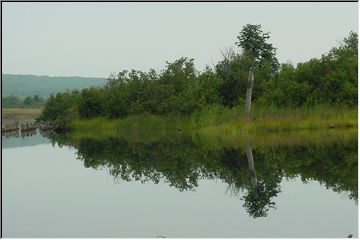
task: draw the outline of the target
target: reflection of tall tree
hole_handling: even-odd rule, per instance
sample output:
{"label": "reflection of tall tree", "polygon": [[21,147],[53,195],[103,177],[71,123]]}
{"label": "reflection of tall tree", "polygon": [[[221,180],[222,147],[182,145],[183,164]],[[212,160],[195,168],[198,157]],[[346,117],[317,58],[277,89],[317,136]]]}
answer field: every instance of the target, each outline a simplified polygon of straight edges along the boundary
{"label": "reflection of tall tree", "polygon": [[246,152],[249,168],[250,175],[252,184],[253,184],[255,187],[257,183],[256,172],[253,157],[251,143],[247,143],[246,146]]}
{"label": "reflection of tall tree", "polygon": [[268,183],[261,179],[257,183],[255,186],[248,188],[247,192],[243,198],[244,200],[244,208],[248,211],[249,215],[255,218],[260,217],[266,217],[270,208],[275,208],[275,204],[272,200],[273,197],[276,197],[280,190],[279,182],[275,181]]}
{"label": "reflection of tall tree", "polygon": [[266,217],[270,208],[275,208],[275,202],[272,201],[272,198],[276,197],[280,190],[280,184],[282,177],[281,172],[276,171],[269,171],[269,177],[264,178],[257,182],[256,172],[254,163],[253,154],[251,143],[248,142],[246,145],[246,152],[251,182],[251,186],[248,187],[245,196],[243,197],[244,203],[244,208],[248,211],[249,215],[255,218],[260,217]]}
{"label": "reflection of tall tree", "polygon": [[61,145],[70,145],[77,149],[78,158],[83,161],[85,167],[98,168],[107,168],[114,178],[130,181],[151,181],[155,183],[163,181],[180,190],[192,190],[196,188],[200,179],[220,179],[229,184],[235,194],[243,193],[244,206],[251,216],[256,217],[267,216],[269,209],[276,207],[273,199],[280,191],[280,183],[283,177],[301,177],[303,181],[316,180],[337,192],[350,191],[350,197],[357,201],[357,146],[355,142],[343,144],[332,144],[321,146],[277,147],[259,148],[252,149],[251,144],[244,150],[221,145],[217,146],[211,145],[207,146],[204,140],[200,145],[190,137],[186,136],[168,139],[160,139],[148,141],[131,140],[122,138],[106,138],[102,139],[90,138],[67,138],[53,136],[53,141]]}

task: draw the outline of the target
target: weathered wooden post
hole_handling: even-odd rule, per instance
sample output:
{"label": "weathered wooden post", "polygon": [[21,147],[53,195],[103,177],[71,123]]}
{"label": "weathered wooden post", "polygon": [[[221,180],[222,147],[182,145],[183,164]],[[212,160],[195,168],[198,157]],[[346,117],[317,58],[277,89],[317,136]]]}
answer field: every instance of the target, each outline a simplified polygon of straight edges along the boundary
{"label": "weathered wooden post", "polygon": [[250,174],[251,181],[254,187],[257,183],[256,171],[255,169],[253,157],[251,143],[248,142],[246,145],[246,152],[248,163],[249,170]]}
{"label": "weathered wooden post", "polygon": [[252,93],[253,87],[254,77],[252,69],[249,70],[249,71],[247,87],[246,97],[245,108],[245,119],[249,119],[250,115],[251,107],[251,103]]}

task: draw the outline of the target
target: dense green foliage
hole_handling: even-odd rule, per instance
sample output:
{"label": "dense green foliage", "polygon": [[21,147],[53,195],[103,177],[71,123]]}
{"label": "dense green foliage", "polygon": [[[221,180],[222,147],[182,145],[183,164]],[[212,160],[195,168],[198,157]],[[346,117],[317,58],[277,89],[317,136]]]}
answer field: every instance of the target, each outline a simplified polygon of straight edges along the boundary
{"label": "dense green foliage", "polygon": [[68,90],[79,90],[93,86],[97,86],[101,87],[105,85],[106,79],[102,78],[80,77],[59,77],[41,76],[31,75],[9,74],[2,74],[2,96],[18,96],[22,97],[38,95],[45,98],[49,97],[51,94],[55,94],[58,92],[64,92]]}
{"label": "dense green foliage", "polygon": [[264,33],[261,29],[261,25],[256,25],[246,24],[243,28],[239,35],[237,45],[243,50],[242,54],[248,63],[248,68],[259,69],[263,71],[266,70],[268,74],[265,79],[270,79],[273,74],[275,74],[278,69],[279,65],[278,61],[276,57],[276,50],[271,43],[266,42],[270,38],[269,33]]}
{"label": "dense green foliage", "polygon": [[291,106],[314,105],[318,103],[339,104],[344,104],[350,106],[357,106],[357,91],[358,61],[357,57],[358,51],[358,35],[352,31],[348,37],[344,39],[343,43],[339,48],[334,48],[327,54],[322,55],[321,59],[312,59],[308,62],[299,64],[295,67],[290,64],[282,64],[281,69],[272,81],[266,82],[266,91],[262,97],[261,103],[270,103],[279,106]]}
{"label": "dense green foliage", "polygon": [[[208,69],[201,73],[197,73],[192,59],[182,58],[172,63],[167,63],[167,67],[163,72],[159,74],[152,70],[148,72],[132,71],[123,71],[113,78],[109,78],[105,88],[93,88],[85,89],[80,92],[77,91],[62,93],[50,97],[48,101],[46,102],[42,119],[47,120],[54,120],[58,118],[69,117],[70,112],[81,118],[90,118],[98,116],[113,118],[123,117],[128,115],[141,114],[170,114],[174,113],[187,115],[207,105],[218,104],[222,101],[219,93],[219,89],[221,82],[214,72]],[[74,103],[72,104],[62,104],[63,101]]]}
{"label": "dense green foliage", "polygon": [[55,96],[51,95],[46,102],[40,118],[44,120],[51,121],[61,126],[62,127],[66,127],[70,118],[75,117],[76,111],[75,109],[79,98],[79,92],[73,91],[74,92],[59,93]]}
{"label": "dense green foliage", "polygon": [[276,50],[269,42],[269,33],[264,33],[259,25],[251,25],[247,24],[239,34],[237,43],[241,51],[237,52],[232,50],[224,54],[224,59],[217,64],[214,69],[207,68],[203,71],[197,71],[194,66],[193,59],[181,58],[171,63],[167,62],[165,69],[159,73],[152,69],[147,72],[133,70],[129,71],[124,70],[116,76],[109,77],[104,88],[91,88],[73,92],[59,93],[55,96],[51,96],[45,105],[45,110],[40,119],[47,120],[61,119],[61,122],[67,122],[70,118],[87,119],[96,117],[119,118],[131,115],[144,114],[188,116],[206,110],[209,106],[240,107],[244,101],[249,68],[253,69],[255,77],[253,100],[259,106],[293,107],[304,106],[313,106],[319,104],[335,104],[353,107],[357,105],[357,34],[352,32],[338,48],[334,48],[319,59],[312,59],[305,63],[300,63],[295,67],[290,64],[282,64],[280,68],[278,61],[275,56]]}
{"label": "dense green foliage", "polygon": [[40,95],[36,95],[32,96],[22,97],[12,96],[6,97],[2,97],[2,107],[5,108],[10,108],[29,107],[40,107],[44,105],[45,104],[45,100],[44,98],[39,96]]}

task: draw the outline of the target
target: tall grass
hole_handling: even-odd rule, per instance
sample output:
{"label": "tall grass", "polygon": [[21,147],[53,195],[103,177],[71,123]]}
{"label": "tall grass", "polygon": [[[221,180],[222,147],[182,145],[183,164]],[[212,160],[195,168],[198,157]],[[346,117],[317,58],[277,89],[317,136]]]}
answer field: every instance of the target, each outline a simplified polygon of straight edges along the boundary
{"label": "tall grass", "polygon": [[106,130],[123,131],[146,130],[172,130],[191,131],[195,130],[214,135],[224,135],[235,136],[254,133],[274,132],[294,130],[324,129],[333,128],[341,128],[352,127],[357,128],[357,109],[338,106],[331,106],[321,105],[310,108],[309,107],[293,108],[259,107],[254,105],[252,111],[251,119],[245,120],[243,115],[243,111],[242,107],[228,108],[218,105],[208,107],[189,116],[182,116],[170,115],[166,116],[144,115],[129,116],[121,119],[115,119],[97,118],[85,120],[75,119],[70,124],[71,130]]}
{"label": "tall grass", "polygon": [[278,108],[272,107],[266,108],[254,108],[254,110],[250,120],[245,120],[244,117],[240,116],[235,117],[221,124],[206,127],[202,130],[217,135],[234,135],[255,133],[276,132],[295,130],[325,129],[334,128],[357,128],[357,109],[338,106],[331,107],[329,106],[320,105],[310,108],[305,107],[299,108]]}

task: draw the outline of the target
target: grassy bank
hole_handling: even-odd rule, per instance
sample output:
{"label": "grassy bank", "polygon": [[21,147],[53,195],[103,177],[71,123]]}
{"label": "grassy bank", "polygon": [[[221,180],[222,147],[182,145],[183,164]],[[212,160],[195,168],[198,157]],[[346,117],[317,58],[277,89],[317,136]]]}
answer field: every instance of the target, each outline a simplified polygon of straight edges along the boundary
{"label": "grassy bank", "polygon": [[246,121],[243,117],[235,117],[216,125],[209,125],[201,129],[201,131],[214,135],[233,137],[246,134],[261,133],[275,133],[292,131],[297,130],[320,130],[338,128],[357,128],[357,109],[353,108],[319,106],[312,108],[279,109],[277,108],[256,109],[250,121]]}
{"label": "grassy bank", "polygon": [[259,133],[245,134],[238,136],[226,136],[216,135],[216,136],[198,131],[181,132],[177,131],[161,130],[157,131],[151,130],[125,131],[103,130],[94,130],[90,131],[86,130],[82,131],[72,131],[71,133],[63,135],[59,135],[59,138],[64,137],[75,144],[84,139],[102,140],[115,139],[119,138],[134,143],[141,143],[172,142],[187,141],[186,138],[205,149],[215,149],[230,146],[234,148],[243,148],[249,143],[251,143],[252,147],[277,146],[300,146],[317,145],[322,146],[328,144],[336,143],[340,142],[346,144],[357,139],[357,128],[345,128],[343,129],[325,129],[313,131],[311,130],[291,131],[279,132],[270,132],[266,134]]}
{"label": "grassy bank", "polygon": [[3,108],[2,111],[2,123],[5,124],[12,123],[10,122],[16,121],[21,122],[19,123],[33,121],[38,117],[40,116],[42,109],[43,108]]}
{"label": "grassy bank", "polygon": [[252,115],[250,120],[244,120],[242,108],[234,108],[230,109],[219,106],[213,106],[187,117],[173,116],[137,115],[119,119],[96,118],[84,120],[77,119],[70,122],[70,130],[116,130],[123,131],[144,130],[148,129],[160,131],[172,129],[184,131],[190,131],[197,130],[208,134],[226,136],[237,136],[247,134],[296,130],[330,129],[333,128],[357,128],[357,109],[353,108],[322,106],[324,105],[311,108],[269,108],[258,108],[254,106]]}

